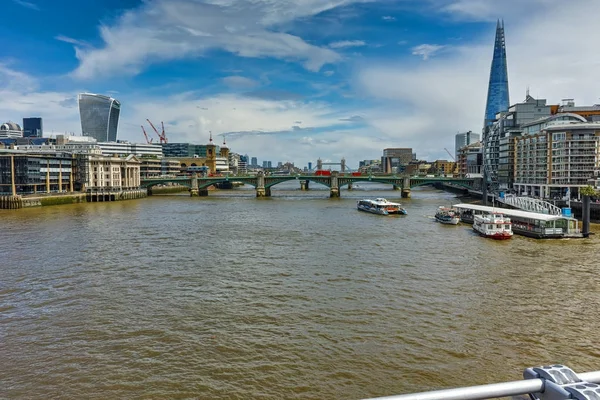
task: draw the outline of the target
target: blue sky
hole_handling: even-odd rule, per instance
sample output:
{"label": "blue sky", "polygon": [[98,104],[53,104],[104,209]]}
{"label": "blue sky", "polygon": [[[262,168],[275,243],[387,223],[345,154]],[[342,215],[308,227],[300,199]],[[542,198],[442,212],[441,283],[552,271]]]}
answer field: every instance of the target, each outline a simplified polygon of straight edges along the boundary
{"label": "blue sky", "polygon": [[527,85],[533,95],[557,103],[563,98],[575,98],[578,104],[596,103],[600,95],[596,75],[600,57],[589,50],[598,37],[592,17],[600,8],[596,0],[527,0],[363,0],[110,0],[96,1],[0,0],[5,18],[0,43],[0,119],[18,121],[26,116],[43,116],[46,135],[81,131],[75,95],[84,91],[111,95],[123,102],[118,138],[143,142],[140,126],[147,119],[164,122],[170,141],[207,142],[209,132],[225,136],[233,151],[275,161],[292,161],[301,166],[316,159],[335,160],[345,157],[352,166],[362,159],[379,158],[385,147],[413,147],[420,159],[448,158],[445,147],[453,153],[454,133],[481,129],[496,18],[505,18],[511,102],[523,101]]}

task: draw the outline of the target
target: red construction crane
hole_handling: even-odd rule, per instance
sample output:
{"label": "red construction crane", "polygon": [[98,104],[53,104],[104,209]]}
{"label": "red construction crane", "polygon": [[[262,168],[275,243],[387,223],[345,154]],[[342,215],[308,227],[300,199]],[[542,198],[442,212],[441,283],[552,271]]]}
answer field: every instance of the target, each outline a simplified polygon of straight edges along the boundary
{"label": "red construction crane", "polygon": [[164,142],[164,143],[168,143],[168,142],[165,131],[163,122],[161,120],[162,132],[161,137],[163,138]]}
{"label": "red construction crane", "polygon": [[150,144],[151,144],[153,139],[148,137],[148,136],[143,126],[141,126],[143,133],[147,143]]}
{"label": "red construction crane", "polygon": [[155,132],[159,138],[161,144],[163,143],[167,143],[167,140],[164,129],[164,125],[162,121],[161,120],[162,130],[162,134],[158,132],[158,131],[149,119],[147,119],[147,121]]}

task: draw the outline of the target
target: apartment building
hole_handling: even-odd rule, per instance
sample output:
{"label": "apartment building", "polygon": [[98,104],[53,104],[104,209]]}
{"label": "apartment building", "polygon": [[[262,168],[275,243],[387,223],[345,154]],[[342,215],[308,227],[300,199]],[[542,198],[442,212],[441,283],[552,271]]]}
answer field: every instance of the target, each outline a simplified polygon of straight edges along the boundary
{"label": "apartment building", "polygon": [[516,138],[515,149],[515,175],[514,188],[518,194],[523,195],[546,198],[579,198],[579,188],[586,186],[599,176],[600,164],[599,159],[600,123],[594,123],[575,121],[559,121],[553,124],[548,124],[538,133]]}

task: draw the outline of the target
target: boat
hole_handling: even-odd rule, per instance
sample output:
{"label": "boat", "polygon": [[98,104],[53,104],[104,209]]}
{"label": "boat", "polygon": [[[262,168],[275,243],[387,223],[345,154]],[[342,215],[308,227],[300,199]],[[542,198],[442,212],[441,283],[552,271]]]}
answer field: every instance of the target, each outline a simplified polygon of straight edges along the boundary
{"label": "boat", "polygon": [[[502,214],[511,218],[511,229],[515,235],[520,235],[533,238],[541,239],[583,238],[580,227],[579,222],[574,218],[569,215],[558,215],[544,214],[514,209],[502,209]],[[482,214],[487,214],[498,211],[497,208],[479,205],[466,204],[454,204],[452,207],[460,211],[462,222],[472,225],[474,221],[474,216]]]}
{"label": "boat", "polygon": [[371,212],[372,213],[382,215],[399,214],[406,215],[407,213],[405,209],[401,207],[401,204],[388,201],[384,198],[378,198],[374,200],[368,199],[364,199],[357,202],[357,209],[361,211]]}
{"label": "boat", "polygon": [[475,215],[474,220],[473,229],[482,236],[488,238],[499,240],[505,240],[513,237],[512,224],[510,218],[506,217],[502,214],[497,212],[491,212],[491,213],[480,215]]}
{"label": "boat", "polygon": [[440,206],[437,211],[435,215],[435,220],[443,224],[456,225],[460,222],[460,218],[458,213],[456,209]]}

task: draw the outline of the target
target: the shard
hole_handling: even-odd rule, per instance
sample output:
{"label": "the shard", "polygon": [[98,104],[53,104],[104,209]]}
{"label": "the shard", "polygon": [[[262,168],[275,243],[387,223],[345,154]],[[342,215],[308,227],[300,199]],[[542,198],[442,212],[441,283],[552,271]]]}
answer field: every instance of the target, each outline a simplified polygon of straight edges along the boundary
{"label": "the shard", "polygon": [[495,119],[495,116],[498,112],[507,111],[509,107],[509,99],[508,78],[505,40],[504,25],[503,21],[498,20],[497,24],[493,57],[491,66],[486,106],[484,127],[492,124]]}

